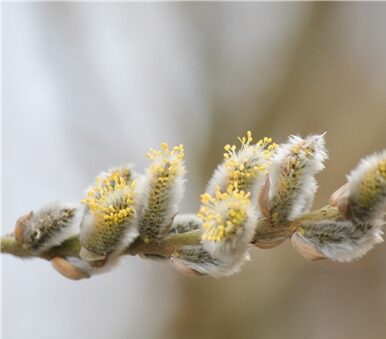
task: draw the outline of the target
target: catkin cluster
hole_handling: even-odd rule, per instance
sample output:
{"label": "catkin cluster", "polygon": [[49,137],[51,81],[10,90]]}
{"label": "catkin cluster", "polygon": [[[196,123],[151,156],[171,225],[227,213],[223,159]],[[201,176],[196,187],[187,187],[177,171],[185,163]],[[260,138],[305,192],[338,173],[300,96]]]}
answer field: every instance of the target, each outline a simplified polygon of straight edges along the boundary
{"label": "catkin cluster", "polygon": [[294,248],[304,256],[313,260],[326,258],[336,261],[349,261],[365,254],[376,244],[382,241],[386,200],[386,151],[368,157],[362,160],[348,177],[348,182],[331,196],[329,204],[339,210],[337,216],[314,220],[300,217],[310,210],[317,187],[315,175],[323,169],[327,154],[325,147],[324,135],[314,135],[303,138],[292,135],[286,143],[279,145],[266,137],[255,143],[249,130],[245,137],[239,138],[240,146],[226,144],[223,161],[219,164],[201,197],[201,206],[196,214],[178,214],[178,206],[183,196],[185,177],[184,150],[183,145],[171,147],[163,143],[160,150],[151,149],[147,155],[151,163],[142,175],[129,165],[113,168],[98,175],[94,183],[87,191],[85,199],[79,204],[52,203],[19,219],[15,229],[15,238],[32,253],[43,254],[73,236],[79,236],[81,246],[77,255],[65,257],[56,257],[51,260],[54,267],[65,276],[72,279],[82,279],[103,271],[113,266],[124,251],[128,250],[133,243],[139,240],[143,243],[158,242],[171,235],[200,231],[201,242],[176,247],[168,258],[173,267],[189,276],[211,275],[215,277],[228,276],[238,271],[249,258],[248,252],[254,245],[266,248],[275,246],[285,240],[282,234],[263,243],[254,240],[262,220],[269,224],[272,234],[292,223],[296,224],[290,235]]}

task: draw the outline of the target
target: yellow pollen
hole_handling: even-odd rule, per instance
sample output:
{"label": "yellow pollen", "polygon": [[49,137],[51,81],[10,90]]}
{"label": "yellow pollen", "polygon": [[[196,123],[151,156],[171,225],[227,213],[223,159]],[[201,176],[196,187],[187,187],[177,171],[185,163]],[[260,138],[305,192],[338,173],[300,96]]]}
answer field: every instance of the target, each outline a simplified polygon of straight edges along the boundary
{"label": "yellow pollen", "polygon": [[238,229],[243,228],[247,220],[247,210],[250,205],[250,194],[243,191],[239,191],[230,184],[226,193],[221,192],[217,190],[214,195],[206,193],[201,196],[201,201],[202,205],[197,215],[197,216],[203,220],[203,231],[202,240],[214,241],[215,242],[225,241],[237,233]]}
{"label": "yellow pollen", "polygon": [[[109,226],[113,226],[121,223],[128,218],[133,216],[134,212],[133,204],[134,190],[136,184],[135,181],[128,183],[126,182],[126,178],[131,176],[129,170],[124,168],[124,169],[115,170],[103,178],[97,177],[95,184],[89,191],[87,194],[87,198],[80,201],[84,204],[88,205],[95,218],[100,222],[100,227]],[[109,201],[111,194],[115,194],[114,199],[117,203],[106,203]]]}

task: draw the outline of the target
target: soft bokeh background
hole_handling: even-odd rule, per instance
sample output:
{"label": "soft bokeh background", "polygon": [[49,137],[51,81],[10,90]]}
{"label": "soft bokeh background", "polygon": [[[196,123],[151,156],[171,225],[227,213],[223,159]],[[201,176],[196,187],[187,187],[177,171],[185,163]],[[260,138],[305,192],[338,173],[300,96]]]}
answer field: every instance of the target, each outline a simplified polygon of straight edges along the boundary
{"label": "soft bokeh background", "polygon": [[[187,154],[188,175],[187,194],[181,211],[197,210],[199,195],[216,164],[221,160],[224,145],[251,128],[255,136],[271,136],[279,143],[292,133],[326,132],[330,157],[325,171],[319,176],[320,188],[315,206],[322,206],[334,190],[345,182],[345,175],[363,156],[386,147],[386,3],[115,3],[5,3],[3,9],[3,232],[9,232],[20,215],[53,200],[80,201],[84,190],[99,171],[115,164],[134,162],[139,170],[146,166],[145,151],[163,142],[184,143]],[[380,245],[362,260],[347,264],[306,262],[287,243],[273,250],[253,250],[253,259],[239,275],[224,279],[188,279],[178,274],[167,264],[128,258],[113,272],[86,281],[74,282],[64,279],[43,260],[24,261],[8,256],[3,256],[3,337],[7,339],[40,338],[106,339],[263,338],[352,339],[386,338],[386,245]]]}

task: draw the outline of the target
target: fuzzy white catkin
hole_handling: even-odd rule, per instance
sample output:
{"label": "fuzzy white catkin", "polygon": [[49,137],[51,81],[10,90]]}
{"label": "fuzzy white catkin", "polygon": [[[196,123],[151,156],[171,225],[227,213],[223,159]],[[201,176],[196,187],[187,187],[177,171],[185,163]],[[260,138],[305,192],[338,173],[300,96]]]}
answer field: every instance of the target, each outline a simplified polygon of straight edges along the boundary
{"label": "fuzzy white catkin", "polygon": [[61,244],[67,239],[79,233],[80,225],[84,212],[83,206],[69,203],[51,203],[32,213],[32,216],[25,225],[21,239],[21,240],[32,252],[41,253]]}
{"label": "fuzzy white catkin", "polygon": [[306,251],[310,250],[312,246],[321,255],[334,261],[347,262],[362,257],[377,244],[383,242],[383,232],[381,227],[386,223],[383,218],[386,199],[386,151],[372,155],[361,160],[357,167],[348,175],[348,184],[344,186],[333,195],[334,205],[341,206],[340,211],[341,215],[336,220],[325,220],[305,223],[298,229],[294,244],[301,252],[302,242]]}
{"label": "fuzzy white catkin", "polygon": [[334,261],[343,262],[348,262],[361,257],[373,248],[377,244],[383,241],[383,233],[382,229],[376,226],[368,224],[357,225],[349,220],[340,221],[326,220],[303,225],[302,230],[298,235],[305,241],[312,245],[326,257]]}
{"label": "fuzzy white catkin", "polygon": [[[250,203],[246,210],[246,215],[245,219],[238,229],[230,234],[225,236],[223,239],[212,239],[210,237],[205,237],[206,231],[205,229],[204,232],[202,242],[204,247],[213,257],[222,259],[229,258],[237,258],[241,257],[247,249],[253,238],[255,231],[257,217],[257,213],[254,207]],[[225,220],[227,217],[227,211],[228,207],[224,204],[219,204],[214,213],[223,214]],[[218,227],[215,225],[211,227]]]}
{"label": "fuzzy white catkin", "polygon": [[217,191],[226,192],[231,185],[234,188],[251,194],[251,200],[255,202],[270,165],[270,160],[276,149],[277,145],[273,143],[271,138],[265,138],[260,140],[256,143],[252,143],[252,136],[249,130],[246,137],[240,138],[241,146],[238,151],[235,145],[226,145],[225,148],[224,160],[216,169],[207,186],[206,193],[213,195]]}
{"label": "fuzzy white catkin", "polygon": [[386,150],[369,156],[361,160],[357,167],[348,175],[349,191],[349,212],[350,216],[354,221],[362,223],[371,223],[372,225],[381,226],[385,223],[384,217],[386,213]]}
{"label": "fuzzy white catkin", "polygon": [[250,261],[249,253],[245,252],[239,257],[215,258],[201,245],[197,245],[195,246],[185,246],[181,248],[174,254],[171,262],[173,266],[179,267],[172,262],[176,261],[181,264],[203,275],[209,275],[216,278],[224,277],[228,277],[239,272],[241,269],[243,264]]}
{"label": "fuzzy white catkin", "polygon": [[[240,251],[240,247],[237,255],[228,253],[214,256],[201,244],[200,245],[188,246],[184,246],[180,248],[172,254],[170,262],[174,268],[186,275],[192,276],[203,275],[209,275],[215,277],[229,276],[240,271],[242,264],[249,260],[249,256],[245,248]],[[202,220],[193,214],[182,214],[176,216],[173,221],[173,224],[169,232],[171,234],[180,234],[200,229],[202,226]],[[248,238],[246,242],[250,241]]]}
{"label": "fuzzy white catkin", "polygon": [[82,201],[88,206],[82,224],[80,236],[80,240],[82,247],[80,254],[83,259],[90,262],[114,257],[120,254],[129,244],[133,242],[138,235],[138,231],[136,223],[136,213],[138,200],[137,193],[136,179],[138,175],[134,172],[131,165],[113,168],[106,172],[103,172],[97,177],[95,185],[89,188],[88,193],[88,198]]}
{"label": "fuzzy white catkin", "polygon": [[212,258],[216,260],[216,265],[208,267],[201,263],[200,266],[205,266],[201,270],[211,268],[211,275],[217,276],[224,275],[230,275],[236,272],[248,256],[247,251],[254,236],[257,217],[257,211],[251,202],[249,193],[235,191],[230,187],[226,193],[222,193],[218,190],[214,196],[207,193],[201,197],[202,205],[197,215],[202,221],[202,232],[201,243],[203,248]]}
{"label": "fuzzy white catkin", "polygon": [[178,214],[173,220],[172,226],[170,229],[169,234],[178,234],[185,233],[191,231],[200,229],[202,225],[202,220],[195,215],[193,214]]}
{"label": "fuzzy white catkin", "polygon": [[[240,180],[232,180],[232,175],[235,169],[230,169],[231,166],[227,166],[229,161],[226,159],[217,167],[207,186],[206,192],[210,194],[214,194],[216,190],[226,191],[229,185],[235,182],[238,182],[238,188],[246,191],[247,192],[255,192],[257,188],[264,178],[264,170],[256,170],[261,173],[256,173],[251,179],[242,184],[241,185]],[[237,164],[242,164],[244,159],[245,164],[244,167],[251,166],[260,167],[266,165],[267,162],[265,157],[262,152],[257,152],[254,146],[247,146],[235,153],[234,154],[231,160],[235,161],[235,168],[237,168]]]}
{"label": "fuzzy white catkin", "polygon": [[286,144],[280,145],[276,153],[272,159],[269,175],[270,184],[269,203],[273,221],[276,223],[282,223],[291,220],[308,211],[312,205],[313,199],[317,189],[317,184],[314,175],[324,169],[324,162],[327,158],[325,146],[324,134],[322,135],[311,135],[304,139],[297,136],[291,136]]}
{"label": "fuzzy white catkin", "polygon": [[147,155],[151,160],[151,164],[142,178],[139,184],[141,201],[141,207],[138,214],[138,219],[139,231],[142,237],[146,239],[156,239],[166,234],[172,223],[174,217],[178,211],[178,206],[183,197],[186,171],[184,161],[184,151],[182,145],[174,147],[170,150],[167,144],[162,144],[162,150],[158,151],[153,150]]}

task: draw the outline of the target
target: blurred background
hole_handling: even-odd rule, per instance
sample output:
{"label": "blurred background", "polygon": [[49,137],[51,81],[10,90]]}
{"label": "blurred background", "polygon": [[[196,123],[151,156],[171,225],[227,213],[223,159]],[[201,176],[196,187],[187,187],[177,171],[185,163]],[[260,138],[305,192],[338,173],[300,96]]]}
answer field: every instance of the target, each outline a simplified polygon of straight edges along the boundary
{"label": "blurred background", "polygon": [[[186,145],[188,171],[187,193],[181,212],[194,212],[198,209],[199,196],[217,163],[221,162],[224,144],[233,142],[250,128],[256,138],[270,136],[277,142],[284,142],[289,134],[325,133],[330,156],[326,170],[318,176],[320,186],[314,208],[323,206],[332,192],[345,182],[345,176],[364,155],[386,148],[386,3],[328,3],[4,3],[3,11],[3,233],[10,232],[19,216],[53,200],[79,201],[97,173],[113,165],[131,162],[140,170],[147,165],[144,153],[163,142]],[[10,339],[36,338],[41,339],[117,339],[276,338],[339,339],[386,338],[386,245],[378,246],[361,260],[348,264],[326,262],[308,263],[286,243],[272,250],[253,249],[252,260],[237,276],[217,280],[212,278],[188,279],[176,272],[167,264],[128,257],[112,272],[79,282],[67,281],[42,260],[23,261],[10,256],[2,256],[3,272],[2,278],[3,338]]]}

